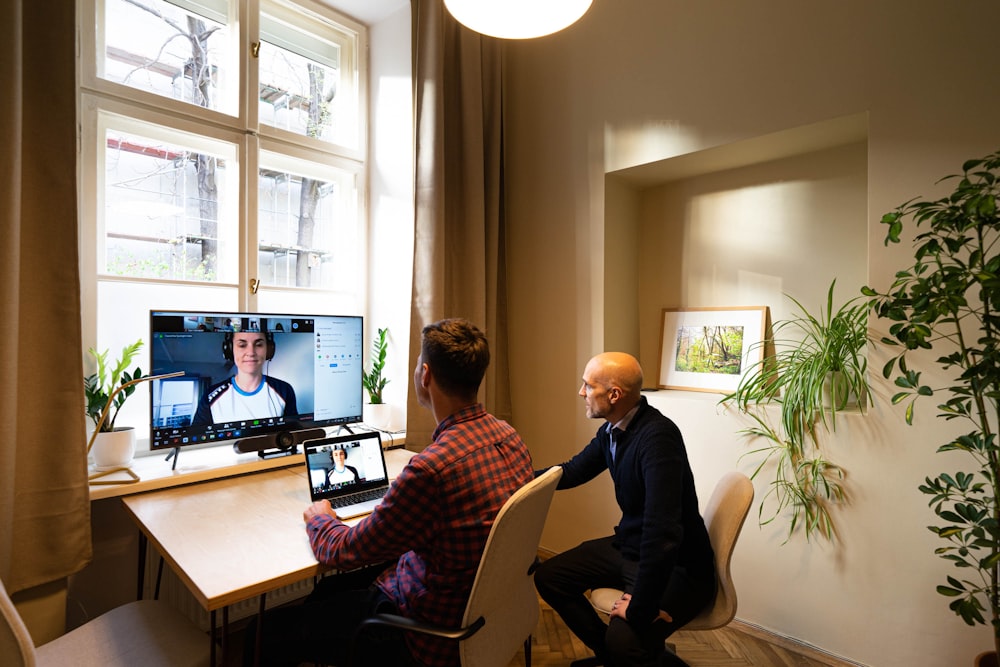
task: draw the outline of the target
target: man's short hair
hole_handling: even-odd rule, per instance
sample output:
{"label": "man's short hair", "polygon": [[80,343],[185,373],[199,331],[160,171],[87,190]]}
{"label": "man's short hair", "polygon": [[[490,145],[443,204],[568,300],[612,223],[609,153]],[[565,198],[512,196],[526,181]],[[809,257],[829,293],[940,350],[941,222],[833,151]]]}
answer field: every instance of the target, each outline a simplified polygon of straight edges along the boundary
{"label": "man's short hair", "polygon": [[430,367],[437,382],[445,392],[471,399],[476,395],[490,361],[490,354],[488,342],[482,331],[472,323],[462,318],[448,318],[427,325],[422,329],[421,360]]}

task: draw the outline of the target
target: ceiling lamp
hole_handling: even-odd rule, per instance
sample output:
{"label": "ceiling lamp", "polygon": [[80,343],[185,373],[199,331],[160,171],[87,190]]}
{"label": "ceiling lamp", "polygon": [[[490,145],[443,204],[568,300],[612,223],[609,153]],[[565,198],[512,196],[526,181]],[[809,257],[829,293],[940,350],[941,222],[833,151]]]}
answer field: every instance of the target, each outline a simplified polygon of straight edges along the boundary
{"label": "ceiling lamp", "polygon": [[477,32],[495,37],[510,39],[520,39],[540,37],[562,30],[577,21],[587,12],[593,0],[444,0],[444,4],[457,21]]}

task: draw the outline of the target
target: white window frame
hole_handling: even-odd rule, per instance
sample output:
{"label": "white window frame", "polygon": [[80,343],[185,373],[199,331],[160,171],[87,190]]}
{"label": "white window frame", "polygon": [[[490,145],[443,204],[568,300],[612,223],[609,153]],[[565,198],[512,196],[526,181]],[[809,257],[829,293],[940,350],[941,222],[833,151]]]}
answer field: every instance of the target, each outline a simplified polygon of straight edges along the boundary
{"label": "white window frame", "polygon": [[[98,12],[105,0],[77,0],[79,65],[79,132],[78,155],[80,268],[83,345],[86,372],[91,372],[93,363],[87,350],[109,348],[115,357],[123,342],[98,340],[98,318],[107,319],[114,314],[99,313],[98,288],[103,281],[176,284],[209,290],[223,288],[236,290],[235,310],[259,312],[260,291],[272,299],[286,299],[289,304],[320,302],[306,312],[334,314],[365,314],[368,294],[368,129],[368,39],[366,27],[312,0],[226,0],[232,37],[238,44],[234,50],[239,86],[238,103],[232,114],[207,109],[100,78],[98,70],[103,56],[103,23]],[[178,281],[102,275],[97,268],[104,265],[103,202],[103,147],[102,117],[105,113],[205,137],[206,142],[219,141],[235,145],[238,162],[238,267],[236,283]],[[346,171],[356,179],[357,197],[356,235],[360,277],[357,292],[347,295],[311,287],[264,286],[251,290],[257,263],[257,175],[261,150],[285,154]],[[341,47],[340,71],[358,65],[352,84],[357,95],[357,146],[342,146],[258,123],[257,68],[251,66],[251,45],[259,40],[259,16],[263,6],[274,6],[283,17],[297,10],[304,21],[332,23],[354,35],[354,48]],[[148,330],[122,332],[122,341],[131,342],[140,337],[147,343]],[[142,384],[128,403],[148,404]],[[137,362],[145,370],[148,366],[148,347],[144,347]],[[148,447],[141,422],[137,424],[140,448]],[[95,20],[92,26],[82,25],[89,18]]]}

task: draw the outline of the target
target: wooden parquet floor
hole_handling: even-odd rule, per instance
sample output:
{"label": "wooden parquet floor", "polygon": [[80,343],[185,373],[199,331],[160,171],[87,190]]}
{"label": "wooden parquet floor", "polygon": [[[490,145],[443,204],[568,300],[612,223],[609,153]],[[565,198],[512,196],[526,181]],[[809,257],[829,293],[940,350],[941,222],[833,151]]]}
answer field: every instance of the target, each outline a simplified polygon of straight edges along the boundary
{"label": "wooden parquet floor", "polygon": [[[676,649],[676,653],[692,667],[855,667],[855,663],[845,662],[805,646],[800,646],[760,631],[750,626],[736,622],[722,629],[710,631],[680,631],[670,638]],[[572,661],[592,654],[567,628],[557,614],[542,601],[538,628],[532,638],[532,667],[567,667]],[[524,654],[519,651],[508,667],[524,667]]]}
{"label": "wooden parquet floor", "polygon": [[[856,663],[842,661],[803,645],[794,644],[737,621],[722,629],[710,631],[680,631],[670,638],[678,654],[692,667],[858,667]],[[593,655],[568,629],[557,614],[540,599],[540,614],[537,630],[532,637],[532,667],[568,667],[572,661]],[[224,662],[225,667],[237,667],[242,664],[243,622],[237,624],[229,638],[229,654]],[[519,650],[507,667],[525,667],[523,652]]]}

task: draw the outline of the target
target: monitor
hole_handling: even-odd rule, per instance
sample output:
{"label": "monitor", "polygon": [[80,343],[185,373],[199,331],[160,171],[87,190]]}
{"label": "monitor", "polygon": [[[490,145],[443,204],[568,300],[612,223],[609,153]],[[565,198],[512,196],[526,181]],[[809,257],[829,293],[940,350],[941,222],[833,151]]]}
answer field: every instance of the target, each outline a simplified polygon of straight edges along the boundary
{"label": "monitor", "polygon": [[212,312],[150,311],[150,376],[183,371],[182,376],[151,381],[150,397],[150,446],[153,450],[227,441],[258,443],[244,451],[265,449],[261,443],[285,443],[283,434],[361,422],[363,407],[363,317],[349,316]]}

